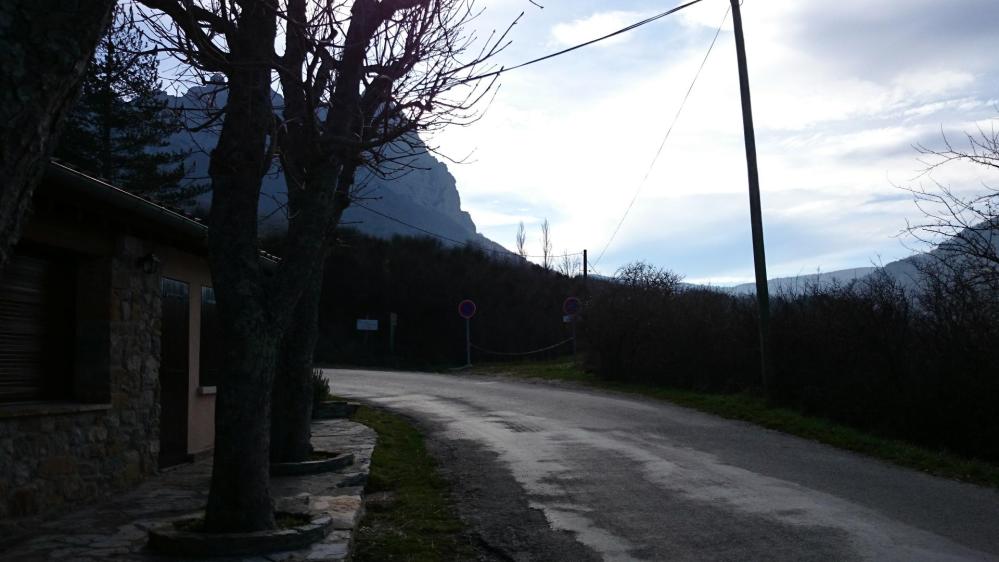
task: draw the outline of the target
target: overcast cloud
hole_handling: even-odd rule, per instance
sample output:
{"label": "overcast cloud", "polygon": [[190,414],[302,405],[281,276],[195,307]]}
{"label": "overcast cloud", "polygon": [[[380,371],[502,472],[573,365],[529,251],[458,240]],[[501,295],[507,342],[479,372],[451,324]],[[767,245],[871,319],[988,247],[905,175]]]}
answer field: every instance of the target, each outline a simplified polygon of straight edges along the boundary
{"label": "overcast cloud", "polygon": [[[894,185],[913,185],[921,168],[913,143],[939,144],[941,130],[953,133],[999,118],[999,32],[999,3],[992,0],[840,0],[834,3],[793,0],[745,0],[743,7],[758,137],[769,270],[772,276],[864,266],[905,256],[910,252],[895,235],[918,211]],[[556,248],[599,254],[631,199],[728,5],[728,0],[706,0],[695,7],[635,31],[618,40],[508,74],[485,118],[470,128],[446,131],[436,140],[447,154],[460,155],[476,150],[470,163],[451,166],[467,208],[485,235],[512,248],[518,221],[527,222],[532,253],[536,253],[538,223],[549,217]],[[608,274],[627,261],[643,259],[675,270],[696,281],[735,282],[752,278],[744,156],[734,46],[729,19],[675,131],[622,229],[597,267]],[[596,36],[670,7],[673,3],[630,1],[550,1],[542,11],[525,0],[492,1],[480,23],[486,31],[526,12],[501,63],[508,65]],[[936,176],[957,189],[974,190],[991,179],[980,169],[954,167]]]}

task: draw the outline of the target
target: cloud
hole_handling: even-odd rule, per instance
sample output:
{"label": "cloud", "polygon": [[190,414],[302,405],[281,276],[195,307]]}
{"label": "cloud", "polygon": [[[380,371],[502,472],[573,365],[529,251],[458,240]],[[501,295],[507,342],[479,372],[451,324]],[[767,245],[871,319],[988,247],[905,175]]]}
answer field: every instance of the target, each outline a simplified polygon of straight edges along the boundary
{"label": "cloud", "polygon": [[[552,44],[563,46],[573,46],[608,34],[639,21],[647,17],[641,13],[628,11],[608,11],[595,13],[587,17],[557,24],[551,30]],[[634,36],[629,34],[621,34],[601,42],[595,45],[605,47],[626,42]]]}
{"label": "cloud", "polygon": [[513,225],[515,226],[522,222],[526,224],[532,224],[540,221],[537,217],[527,214],[516,214],[500,211],[494,211],[476,205],[475,220],[476,226],[480,228],[487,228]]}
{"label": "cloud", "polygon": [[[909,254],[894,235],[918,212],[894,185],[912,185],[922,168],[913,144],[938,145],[942,130],[960,141],[959,131],[993,126],[999,62],[990,55],[999,49],[999,35],[992,29],[999,18],[999,3],[992,0],[931,1],[845,0],[832,4],[783,0],[746,0],[744,7],[770,266],[774,275],[868,265],[878,254],[888,261]],[[458,154],[477,147],[475,164],[453,167],[466,205],[485,233],[512,247],[516,217],[550,217],[558,248],[590,249],[591,259],[604,247],[636,189],[707,48],[725,8],[721,2],[705,2],[672,18],[663,19],[624,39],[613,49],[590,48],[506,75],[499,95],[482,121],[469,128],[449,130],[440,138],[445,149]],[[634,259],[646,259],[696,278],[752,279],[742,124],[732,33],[724,30],[665,149],[600,267],[605,272]],[[643,0],[613,1],[550,5],[528,25],[532,35],[518,38],[524,58],[551,50],[546,44],[568,45],[588,40],[660,10],[661,4]],[[978,189],[988,179],[981,168],[954,165],[920,181],[936,179],[958,189]]]}
{"label": "cloud", "polygon": [[700,28],[715,30],[722,22],[722,18],[723,14],[728,14],[724,19],[723,29],[731,31],[733,23],[730,12],[726,8],[729,6],[722,7],[720,3],[701,2],[679,12],[676,15],[677,20],[685,27],[696,30]]}
{"label": "cloud", "polygon": [[[995,22],[999,20],[999,4],[993,0],[952,0],[946,3],[935,0],[909,0],[902,2],[887,0],[844,0],[833,3],[795,2],[784,0],[776,3],[784,11],[780,31],[784,37],[783,41],[835,72],[851,74],[859,78],[879,81],[886,76],[914,70],[934,71],[960,67],[973,71],[994,68],[991,59],[995,44]],[[755,10],[768,11],[769,7],[757,5],[746,9],[749,20]]]}

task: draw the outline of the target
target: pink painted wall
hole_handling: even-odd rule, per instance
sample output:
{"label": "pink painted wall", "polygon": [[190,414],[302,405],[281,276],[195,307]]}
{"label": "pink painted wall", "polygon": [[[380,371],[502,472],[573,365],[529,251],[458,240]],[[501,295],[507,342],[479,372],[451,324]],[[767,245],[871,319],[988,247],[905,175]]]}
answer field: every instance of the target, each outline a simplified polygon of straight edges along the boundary
{"label": "pink painted wall", "polygon": [[201,326],[201,287],[212,287],[209,268],[206,259],[168,246],[160,246],[156,252],[162,263],[162,275],[185,282],[190,285],[190,320],[188,428],[188,453],[193,454],[203,453],[212,449],[214,444],[214,428],[215,402],[214,387],[205,388],[199,386],[200,372]]}

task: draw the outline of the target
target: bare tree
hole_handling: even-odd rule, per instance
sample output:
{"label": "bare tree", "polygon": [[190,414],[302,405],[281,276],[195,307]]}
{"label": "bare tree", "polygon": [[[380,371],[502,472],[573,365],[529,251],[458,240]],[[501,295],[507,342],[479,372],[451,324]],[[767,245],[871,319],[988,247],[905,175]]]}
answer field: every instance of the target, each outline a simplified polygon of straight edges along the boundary
{"label": "bare tree", "polygon": [[668,269],[658,267],[643,261],[637,261],[625,265],[617,270],[615,277],[622,285],[632,288],[657,292],[667,294],[675,293],[680,287],[683,276]]}
{"label": "bare tree", "polygon": [[278,2],[214,3],[193,3],[186,0],[147,0],[143,3],[156,11],[147,21],[164,51],[170,52],[194,69],[224,75],[227,97],[218,142],[211,154],[209,171],[212,187],[212,201],[209,216],[209,260],[218,304],[224,359],[216,405],[214,464],[206,514],[206,529],[215,532],[260,530],[274,527],[273,503],[269,491],[269,429],[270,395],[276,357],[276,348],[302,288],[286,275],[288,261],[282,262],[274,276],[266,276],[257,249],[257,207],[263,176],[272,164],[274,125],[271,92],[271,70],[278,17]]}
{"label": "bare tree", "polygon": [[518,255],[522,258],[526,260],[527,256],[526,247],[526,232],[524,222],[520,221],[517,232],[516,237],[516,246]]}
{"label": "bare tree", "polygon": [[581,258],[576,254],[570,254],[568,250],[566,249],[559,258],[557,269],[558,272],[567,277],[576,277],[581,271]]}
{"label": "bare tree", "polygon": [[962,194],[932,178],[931,173],[948,164],[966,162],[982,166],[993,171],[999,171],[999,131],[993,126],[989,131],[981,128],[975,133],[966,134],[967,148],[956,148],[944,134],[942,149],[932,149],[922,145],[916,146],[925,165],[924,174],[932,185],[904,189],[912,193],[915,203],[923,215],[922,220],[907,224],[906,231],[915,239],[934,248],[930,255],[936,258],[945,269],[960,270],[962,276],[974,282],[982,282],[994,285],[999,281],[999,188],[985,184],[984,191],[971,195]]}
{"label": "bare tree", "polygon": [[542,260],[542,267],[545,269],[551,269],[552,263],[552,251],[553,247],[550,232],[550,224],[547,218],[546,218],[541,225],[541,236]]}
{"label": "bare tree", "polygon": [[6,0],[0,4],[0,177],[0,270],[7,263],[12,248],[19,238],[35,187],[41,178],[58,136],[61,124],[75,101],[83,77],[98,40],[110,19],[114,0],[95,0],[84,2],[66,2],[58,0]]}
{"label": "bare tree", "polygon": [[[489,41],[483,49],[465,58],[471,39],[455,30],[473,17],[472,3],[453,0],[414,2],[390,16],[366,40],[360,88],[354,85],[342,90],[343,82],[330,87],[331,62],[339,49],[350,50],[356,25],[347,26],[346,15],[337,7],[304,0],[289,0],[284,54],[277,69],[285,104],[278,126],[281,163],[289,186],[289,244],[304,237],[321,236],[321,232],[309,233],[307,220],[321,208],[327,233],[337,226],[344,210],[361,194],[353,179],[361,166],[374,175],[389,177],[406,172],[411,160],[428,149],[416,132],[469,123],[475,118],[473,107],[492,84],[468,83],[470,72],[501,48],[501,42]],[[282,346],[274,392],[271,460],[278,462],[306,460],[310,451],[312,357],[317,339],[318,310],[323,274],[321,257],[310,275],[314,278],[299,302],[294,321]],[[356,2],[351,17],[356,19]]]}
{"label": "bare tree", "polygon": [[[147,22],[162,48],[201,75],[224,74],[227,97],[218,145],[212,152],[209,170],[213,192],[209,236],[210,259],[227,357],[217,399],[215,460],[205,524],[210,531],[247,531],[274,527],[273,507],[269,492],[270,416],[276,367],[283,352],[293,364],[310,355],[315,343],[286,337],[298,329],[313,331],[322,264],[342,212],[350,204],[355,172],[364,165],[379,171],[402,159],[387,146],[418,146],[414,133],[474,119],[469,108],[483,96],[474,79],[479,63],[499,51],[503,34],[478,51],[465,53],[472,40],[462,27],[476,15],[470,0],[356,0],[350,3],[313,0],[268,0],[240,3],[182,0],[142,0],[153,12]],[[265,275],[258,254],[257,211],[263,177],[277,153],[288,185],[289,224],[281,261],[273,273]],[[304,394],[296,379],[279,383],[289,394],[277,393],[283,404],[296,404]],[[278,113],[272,106],[272,80],[276,75],[285,103]],[[282,52],[274,50],[277,36],[284,38]],[[300,324],[293,323],[296,314],[305,316]]]}

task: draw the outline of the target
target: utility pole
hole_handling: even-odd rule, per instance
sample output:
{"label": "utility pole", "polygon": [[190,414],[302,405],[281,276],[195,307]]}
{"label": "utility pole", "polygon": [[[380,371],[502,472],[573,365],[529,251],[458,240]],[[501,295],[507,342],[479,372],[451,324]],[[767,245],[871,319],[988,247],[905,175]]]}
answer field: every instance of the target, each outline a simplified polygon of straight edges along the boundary
{"label": "utility pole", "polygon": [[762,383],[767,396],[771,398],[773,389],[773,375],[770,360],[770,334],[769,330],[770,310],[765,254],[756,148],[745,45],[740,5],[740,0],[731,0],[739,73],[748,173],[750,206],[757,296],[759,312],[759,329]]}
{"label": "utility pole", "polygon": [[588,253],[587,249],[583,249],[583,276],[584,288],[586,287],[588,276]]}

